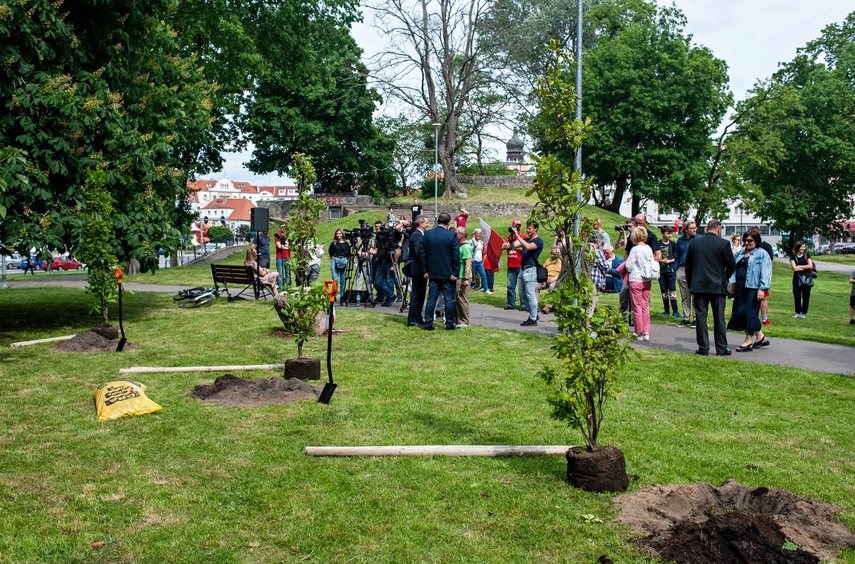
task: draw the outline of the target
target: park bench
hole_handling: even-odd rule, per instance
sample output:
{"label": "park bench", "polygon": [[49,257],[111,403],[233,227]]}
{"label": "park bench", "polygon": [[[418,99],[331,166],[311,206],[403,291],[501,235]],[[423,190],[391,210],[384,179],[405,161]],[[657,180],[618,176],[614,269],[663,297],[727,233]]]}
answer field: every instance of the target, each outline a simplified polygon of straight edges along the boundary
{"label": "park bench", "polygon": [[[211,264],[212,274],[216,289],[221,285],[225,288],[229,301],[234,301],[240,299],[244,299],[241,294],[252,288],[255,299],[266,298],[268,294],[272,295],[269,289],[257,278],[255,270],[251,266],[239,265]],[[233,296],[229,291],[229,284],[240,285],[244,286],[242,290]]]}

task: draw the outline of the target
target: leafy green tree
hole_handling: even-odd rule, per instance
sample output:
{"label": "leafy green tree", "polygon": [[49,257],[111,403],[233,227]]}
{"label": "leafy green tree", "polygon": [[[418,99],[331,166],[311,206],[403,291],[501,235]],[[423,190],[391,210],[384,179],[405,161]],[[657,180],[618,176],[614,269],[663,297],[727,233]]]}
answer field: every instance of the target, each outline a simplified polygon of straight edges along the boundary
{"label": "leafy green tree", "polygon": [[396,190],[401,193],[407,193],[420,187],[429,170],[432,170],[434,161],[434,133],[430,124],[416,119],[404,114],[395,117],[382,116],[377,120],[377,124],[387,137],[395,141],[390,167],[396,178]]}
{"label": "leafy green tree", "polygon": [[[594,287],[589,273],[585,271],[584,265],[593,263],[593,249],[583,243],[592,229],[590,221],[585,219],[581,231],[583,235],[572,240],[572,249],[561,248],[562,269],[568,274],[554,300],[558,331],[553,347],[559,365],[550,364],[538,374],[550,386],[547,400],[552,408],[552,416],[579,430],[590,450],[597,447],[606,402],[616,396],[616,377],[631,352],[627,340],[629,327],[615,306],[593,306]],[[591,184],[581,178],[579,171],[572,171],[554,154],[534,158],[537,169],[534,188],[529,192],[537,195],[539,201],[533,208],[531,219],[539,223],[545,231],[571,233],[574,222],[591,193]],[[591,125],[574,120],[576,97],[571,73],[567,72],[568,58],[554,43],[554,57],[535,89],[541,115],[553,125],[546,133],[548,142],[571,153],[580,146],[592,129]],[[582,195],[577,199],[577,189]]]}
{"label": "leafy green tree", "polygon": [[826,27],[821,38],[812,42],[791,61],[783,66],[768,83],[758,85],[740,107],[755,105],[730,144],[744,177],[749,183],[744,195],[747,207],[782,231],[790,233],[790,242],[818,232],[829,234],[839,232],[842,220],[852,216],[851,199],[855,193],[855,83],[855,12],[843,22]]}
{"label": "leafy green tree", "polygon": [[[338,11],[331,9],[315,17],[315,7],[305,5],[306,19],[295,20],[290,6],[271,6],[267,11],[270,20],[257,23],[257,47],[266,65],[255,86],[253,99],[248,102],[246,131],[255,147],[249,168],[260,173],[275,171],[294,175],[291,166],[294,154],[302,153],[312,158],[321,186],[330,191],[348,191],[351,179],[358,176],[361,189],[368,194],[386,195],[394,191],[394,176],[389,167],[392,159],[393,143],[372,120],[380,96],[367,83],[367,70],[360,60],[361,51],[349,33],[349,26],[356,16],[350,4],[340,3],[344,8]],[[293,29],[294,38],[308,41],[305,45],[293,45],[293,39],[273,25]]]}
{"label": "leafy green tree", "polygon": [[80,221],[75,233],[78,259],[87,265],[89,282],[86,291],[97,296],[98,302],[91,311],[102,313],[104,325],[109,324],[109,304],[116,299],[117,282],[114,276],[113,269],[118,262],[112,251],[115,238],[114,227],[110,219],[115,203],[105,187],[107,173],[103,170],[95,170],[88,173],[87,180],[82,189],[83,197],[78,214]]}
{"label": "leafy green tree", "polygon": [[0,4],[0,147],[27,159],[23,171],[13,159],[0,162],[0,175],[8,185],[0,194],[0,207],[6,208],[6,218],[0,226],[0,242],[16,248],[70,248],[82,220],[77,212],[90,171],[105,171],[104,188],[114,202],[110,220],[116,233],[111,251],[124,264],[136,258],[144,271],[157,267],[157,249],[174,247],[190,217],[180,204],[186,196],[185,178],[192,172],[196,157],[188,148],[203,143],[210,124],[210,85],[205,81],[193,56],[185,54],[164,19],[173,3],[164,0],[97,2],[90,0],[69,0],[63,3],[38,0]]}
{"label": "leafy green tree", "polygon": [[[601,29],[595,43],[584,55],[583,110],[595,125],[586,145],[583,168],[598,188],[615,186],[611,202],[599,202],[607,209],[617,212],[626,193],[632,191],[634,214],[642,199],[651,199],[666,207],[685,209],[687,202],[695,202],[703,187],[703,171],[710,154],[711,138],[730,102],[726,64],[713,56],[708,48],[691,45],[691,38],[683,33],[685,18],[677,8],[663,8],[638,0],[613,0],[600,6]],[[569,163],[574,156],[546,142],[544,131],[553,125],[541,117],[533,123],[532,133],[542,141],[537,145],[543,150],[555,150]]]}

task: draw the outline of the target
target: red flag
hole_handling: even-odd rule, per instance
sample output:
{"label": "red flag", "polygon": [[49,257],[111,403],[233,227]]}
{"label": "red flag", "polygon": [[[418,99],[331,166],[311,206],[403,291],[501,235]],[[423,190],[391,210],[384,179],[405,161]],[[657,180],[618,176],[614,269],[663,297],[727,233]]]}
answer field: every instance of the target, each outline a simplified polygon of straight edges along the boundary
{"label": "red flag", "polygon": [[489,226],[486,222],[479,218],[480,226],[482,230],[482,234],[486,245],[486,252],[483,261],[484,267],[494,272],[498,272],[500,259],[502,252],[502,245],[504,242],[503,238]]}

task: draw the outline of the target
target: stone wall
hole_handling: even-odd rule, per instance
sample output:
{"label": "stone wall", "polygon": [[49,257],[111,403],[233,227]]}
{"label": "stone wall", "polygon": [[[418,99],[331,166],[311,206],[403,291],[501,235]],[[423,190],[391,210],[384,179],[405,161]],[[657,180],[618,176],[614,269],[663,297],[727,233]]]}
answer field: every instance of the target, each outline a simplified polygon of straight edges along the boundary
{"label": "stone wall", "polygon": [[[317,199],[327,204],[327,207],[334,206],[338,206],[343,209],[354,206],[363,207],[370,207],[372,203],[372,197],[366,195],[354,196],[349,193],[343,194],[321,194],[316,196]],[[289,214],[290,207],[292,202],[279,200],[263,200],[258,203],[258,207],[263,207],[268,208],[271,220],[280,220],[286,218]],[[329,214],[322,213],[321,217],[321,221],[329,220]]]}
{"label": "stone wall", "polygon": [[534,176],[458,176],[458,181],[462,183],[471,184],[484,187],[499,187],[522,188],[528,189],[533,187],[534,183]]}

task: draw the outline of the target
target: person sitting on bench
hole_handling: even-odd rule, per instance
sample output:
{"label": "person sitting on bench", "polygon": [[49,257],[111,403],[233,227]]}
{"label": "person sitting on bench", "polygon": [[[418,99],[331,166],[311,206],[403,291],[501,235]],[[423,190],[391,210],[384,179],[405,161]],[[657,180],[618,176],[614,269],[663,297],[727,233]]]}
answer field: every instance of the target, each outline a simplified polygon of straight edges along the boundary
{"label": "person sitting on bench", "polygon": [[247,250],[244,264],[251,267],[258,275],[262,284],[271,288],[272,293],[274,296],[278,295],[277,284],[279,273],[270,270],[266,268],[257,266],[257,254],[254,245]]}

